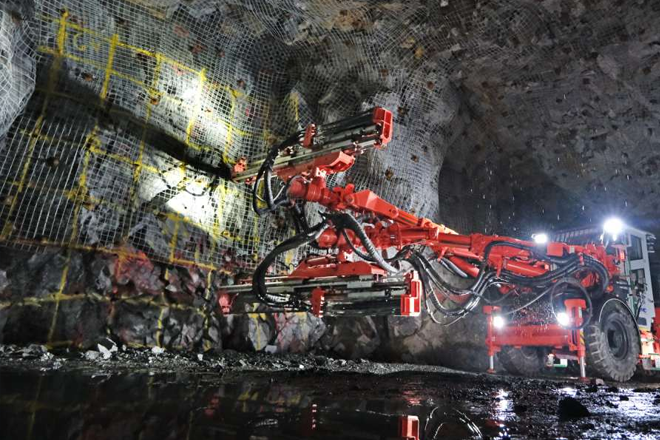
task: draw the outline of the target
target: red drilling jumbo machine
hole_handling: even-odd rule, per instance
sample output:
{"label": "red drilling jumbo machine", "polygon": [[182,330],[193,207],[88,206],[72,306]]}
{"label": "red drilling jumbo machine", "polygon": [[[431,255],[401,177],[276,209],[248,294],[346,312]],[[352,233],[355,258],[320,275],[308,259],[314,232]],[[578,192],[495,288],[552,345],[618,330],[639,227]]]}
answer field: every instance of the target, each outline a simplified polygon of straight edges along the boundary
{"label": "red drilling jumbo machine", "polygon": [[[393,124],[391,112],[379,107],[356,116],[324,125],[311,125],[270,149],[265,156],[251,161],[240,160],[233,168],[233,181],[252,185],[254,209],[259,216],[284,211],[291,217],[296,234],[278,244],[255,269],[251,282],[226,287],[218,300],[225,314],[257,307],[274,311],[308,311],[317,316],[353,316],[382,315],[419,316],[423,310],[438,325],[449,325],[471,314],[484,311],[488,324],[487,345],[490,357],[490,372],[495,368],[494,358],[497,353],[501,364],[511,373],[528,374],[540,371],[548,359],[576,361],[582,378],[586,377],[586,366],[592,374],[611,380],[627,381],[641,364],[647,369],[659,368],[658,324],[654,321],[649,331],[641,331],[627,297],[638,294],[626,277],[626,245],[617,240],[615,229],[595,240],[578,244],[550,241],[544,235],[531,242],[497,235],[461,235],[446,227],[397,208],[369,190],[356,190],[355,185],[328,186],[328,177],[351,169],[359,155],[370,149],[382,149],[392,138]],[[269,275],[283,255],[296,251],[303,256],[295,269],[286,275]]]}

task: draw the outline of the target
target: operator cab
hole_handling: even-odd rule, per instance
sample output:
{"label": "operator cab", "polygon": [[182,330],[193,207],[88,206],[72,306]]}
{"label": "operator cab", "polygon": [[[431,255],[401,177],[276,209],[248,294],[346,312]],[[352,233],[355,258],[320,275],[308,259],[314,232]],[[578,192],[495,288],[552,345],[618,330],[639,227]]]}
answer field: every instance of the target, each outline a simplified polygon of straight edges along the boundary
{"label": "operator cab", "polygon": [[[626,254],[626,259],[622,264],[621,271],[622,275],[616,293],[628,306],[635,316],[640,330],[651,331],[656,311],[656,303],[660,308],[660,293],[654,289],[653,276],[660,275],[651,273],[651,258],[655,253],[654,245],[656,238],[652,233],[628,226],[626,226],[625,232],[618,237],[616,242],[612,242],[611,252],[615,252],[613,246],[621,245],[625,246]],[[603,233],[600,227],[590,227],[566,230],[554,233],[551,240],[570,244],[581,245],[600,242]]]}
{"label": "operator cab", "polygon": [[[660,333],[660,262],[656,256],[654,247],[656,238],[654,234],[634,227],[627,226],[610,248],[614,252],[617,246],[625,246],[626,258],[621,264],[621,271],[622,275],[615,285],[615,295],[626,304],[634,317],[639,331],[641,365],[644,370],[660,370],[660,341],[658,337]],[[552,238],[557,241],[573,244],[582,244],[601,241],[602,235],[602,229],[595,227],[561,231],[554,234]],[[616,346],[614,337],[612,344]]]}

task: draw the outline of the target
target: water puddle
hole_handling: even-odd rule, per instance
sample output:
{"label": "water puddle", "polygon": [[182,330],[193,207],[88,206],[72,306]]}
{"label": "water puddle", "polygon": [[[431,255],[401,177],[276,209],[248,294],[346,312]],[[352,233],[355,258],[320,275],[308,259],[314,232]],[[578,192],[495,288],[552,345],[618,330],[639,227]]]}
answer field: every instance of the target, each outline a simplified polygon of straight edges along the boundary
{"label": "water puddle", "polygon": [[461,401],[429,392],[423,381],[402,381],[395,378],[378,379],[355,376],[299,376],[245,377],[220,380],[218,376],[207,374],[135,374],[85,375],[77,373],[60,373],[0,372],[0,437],[16,439],[277,439],[284,438],[361,439],[506,438],[511,406],[507,390],[497,390],[478,401]]}

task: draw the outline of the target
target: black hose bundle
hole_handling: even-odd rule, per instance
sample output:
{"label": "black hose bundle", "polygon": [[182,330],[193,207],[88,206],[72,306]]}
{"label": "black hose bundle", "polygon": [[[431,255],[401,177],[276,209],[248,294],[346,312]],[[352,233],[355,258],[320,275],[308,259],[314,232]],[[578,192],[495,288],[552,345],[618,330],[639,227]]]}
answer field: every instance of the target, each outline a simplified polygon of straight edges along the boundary
{"label": "black hose bundle", "polygon": [[[390,273],[396,273],[400,271],[390,264],[378,251],[373,243],[369,238],[359,222],[350,213],[340,213],[338,214],[325,214],[326,219],[329,219],[337,230],[343,234],[349,245],[356,254],[367,261],[371,261]],[[345,231],[347,229],[353,231],[365,249],[367,253],[366,255],[356,249],[351,242]]]}
{"label": "black hose bundle", "polygon": [[[555,299],[560,296],[565,295],[569,293],[578,292],[582,298],[584,298],[586,305],[586,317],[582,315],[582,324],[578,326],[565,325],[565,327],[571,330],[581,330],[587,327],[592,318],[593,312],[593,306],[591,297],[582,284],[576,278],[564,278],[557,281],[551,290],[551,294],[550,305],[554,316],[556,317],[557,315],[555,307]],[[569,287],[569,290],[560,291],[559,286],[565,286]]]}
{"label": "black hose bundle", "polygon": [[[491,300],[484,294],[491,286],[506,284],[516,287],[525,287],[541,292],[525,304],[505,313],[509,315],[531,306],[547,295],[551,296],[551,307],[556,317],[554,304],[558,297],[568,294],[577,294],[585,299],[587,308],[583,324],[578,327],[568,327],[575,330],[583,329],[590,322],[593,309],[591,295],[573,275],[585,269],[593,272],[598,276],[600,283],[597,291],[593,292],[594,297],[604,293],[609,285],[609,276],[606,268],[597,260],[587,255],[570,255],[563,257],[550,257],[546,255],[538,255],[536,249],[522,244],[500,240],[491,242],[486,246],[478,274],[471,286],[461,289],[446,282],[421,253],[416,252],[408,260],[419,274],[425,289],[427,301],[427,310],[434,321],[438,322],[434,316],[435,311],[447,316],[460,318],[473,311],[481,300],[491,304],[501,303],[509,296],[513,289],[498,300]],[[498,277],[488,267],[487,262],[492,249],[497,246],[510,247],[528,251],[537,259],[553,263],[557,268],[536,277],[526,277],[513,274],[503,269]],[[435,292],[439,292],[457,307],[447,307],[441,303]],[[444,267],[459,275],[451,264]],[[458,302],[456,296],[470,298],[463,302]],[[430,310],[429,303],[433,306],[434,310]],[[560,290],[561,286],[569,289]]]}
{"label": "black hose bundle", "polygon": [[[258,172],[254,183],[252,192],[253,198],[252,202],[254,211],[260,216],[266,213],[271,213],[277,210],[281,206],[289,202],[287,191],[295,177],[289,180],[276,196],[273,195],[271,180],[271,174],[274,169],[275,162],[281,151],[297,143],[299,139],[299,134],[295,134],[280,144],[272,146],[268,152]],[[258,194],[260,183],[263,180],[264,190],[264,199],[260,198]],[[260,208],[258,203],[260,199],[267,204],[265,208]]]}
{"label": "black hose bundle", "polygon": [[299,234],[308,231],[310,228],[306,217],[305,210],[305,201],[296,201],[289,207],[288,211],[293,221],[294,227],[297,234]]}
{"label": "black hose bundle", "polygon": [[[442,280],[434,275],[432,269],[429,271],[429,263],[424,256],[417,252],[409,257],[408,261],[419,274],[425,292],[427,312],[434,322],[441,324],[435,317],[435,311],[439,312],[446,317],[452,317],[461,318],[475,308],[479,301],[478,296],[471,296],[468,300],[468,304],[460,304],[454,308],[448,308],[442,305],[435,294],[435,290],[433,285],[440,286],[440,292],[456,305],[457,303],[443,292]],[[436,310],[431,310],[429,306],[430,302]]]}
{"label": "black hose bundle", "polygon": [[257,267],[253,274],[253,291],[259,300],[270,307],[277,308],[289,307],[304,308],[303,304],[294,296],[288,294],[284,295],[268,293],[266,285],[266,276],[268,269],[278,256],[290,250],[292,250],[316,240],[328,225],[328,221],[324,220],[305,232],[296,235],[282,242],[271,251]]}
{"label": "black hose bundle", "polygon": [[[447,317],[455,317],[459,319],[471,312],[477,307],[481,300],[491,303],[495,302],[488,299],[485,294],[490,287],[500,281],[493,271],[489,271],[487,265],[488,257],[493,248],[498,245],[506,245],[510,243],[506,241],[491,242],[486,248],[484,258],[480,266],[478,275],[470,286],[465,288],[458,288],[445,281],[426,258],[419,252],[413,254],[408,260],[420,275],[425,291],[427,310],[434,322],[441,323],[433,316],[436,311]],[[450,302],[456,307],[446,307],[441,303],[436,294],[438,291]],[[459,302],[453,297],[468,297],[464,302]],[[433,305],[434,311],[429,307],[429,303]],[[503,301],[507,295],[496,302]],[[446,325],[454,324],[455,320]]]}

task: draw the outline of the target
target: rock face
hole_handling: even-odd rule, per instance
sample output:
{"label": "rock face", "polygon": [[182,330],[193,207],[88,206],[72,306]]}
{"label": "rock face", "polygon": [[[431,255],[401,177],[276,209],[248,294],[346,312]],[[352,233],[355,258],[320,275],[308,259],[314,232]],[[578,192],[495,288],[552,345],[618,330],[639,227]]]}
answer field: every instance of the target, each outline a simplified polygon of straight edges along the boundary
{"label": "rock face", "polygon": [[33,18],[33,12],[29,2],[15,1],[7,1],[0,10],[0,63],[2,67],[0,74],[0,137],[4,136],[15,119],[25,106],[34,90],[37,65],[32,46],[32,34],[29,25],[29,20]]}
{"label": "rock face", "polygon": [[120,344],[137,347],[154,346],[177,350],[221,351],[223,347],[249,351],[264,351],[282,353],[304,353],[314,348],[326,329],[323,321],[306,313],[284,314],[258,314],[222,316],[217,305],[217,289],[226,282],[224,276],[199,269],[168,266],[152,262],[145,255],[140,258],[69,251],[49,251],[42,254],[18,253],[4,253],[0,265],[5,278],[0,294],[0,343],[24,343],[36,342],[56,346],[69,346],[83,349],[94,348],[98,342],[110,338]]}
{"label": "rock face", "polygon": [[359,319],[319,319],[308,313],[259,313],[223,315],[217,305],[218,288],[227,282],[225,275],[200,269],[167,266],[142,257],[51,250],[40,254],[12,251],[3,254],[0,264],[4,279],[0,293],[0,344],[45,344],[49,346],[96,350],[98,343],[107,345],[108,340],[130,347],[161,347],[170,350],[219,351],[226,349],[272,353],[325,353],[349,359],[372,358],[406,362],[438,364],[461,368],[484,369],[487,358],[484,346],[485,330],[483,319],[463,320],[450,327],[439,327],[427,318],[367,317]]}
{"label": "rock face", "polygon": [[[214,311],[217,287],[252,269],[256,261],[289,234],[286,217],[257,218],[251,211],[249,189],[223,179],[227,167],[242,156],[255,157],[276,141],[312,122],[331,122],[377,105],[387,107],[395,114],[395,138],[387,149],[364,154],[349,172],[335,177],[331,184],[351,183],[373,190],[400,207],[463,232],[484,232],[525,236],[537,230],[599,223],[605,215],[617,213],[644,230],[660,231],[657,221],[660,159],[660,7],[653,1],[470,0],[389,2],[180,0],[83,2],[70,0],[31,0],[0,5],[0,193],[0,244],[26,251],[8,253],[0,273],[0,338],[7,341],[60,343],[86,347],[108,334],[125,343],[185,348],[290,351],[327,350],[349,358],[371,357],[480,366],[484,359],[482,320],[478,318],[444,329],[427,320],[371,319],[323,322],[305,314],[222,316]],[[288,255],[285,266],[300,255]],[[47,246],[45,254],[29,253]]]}

